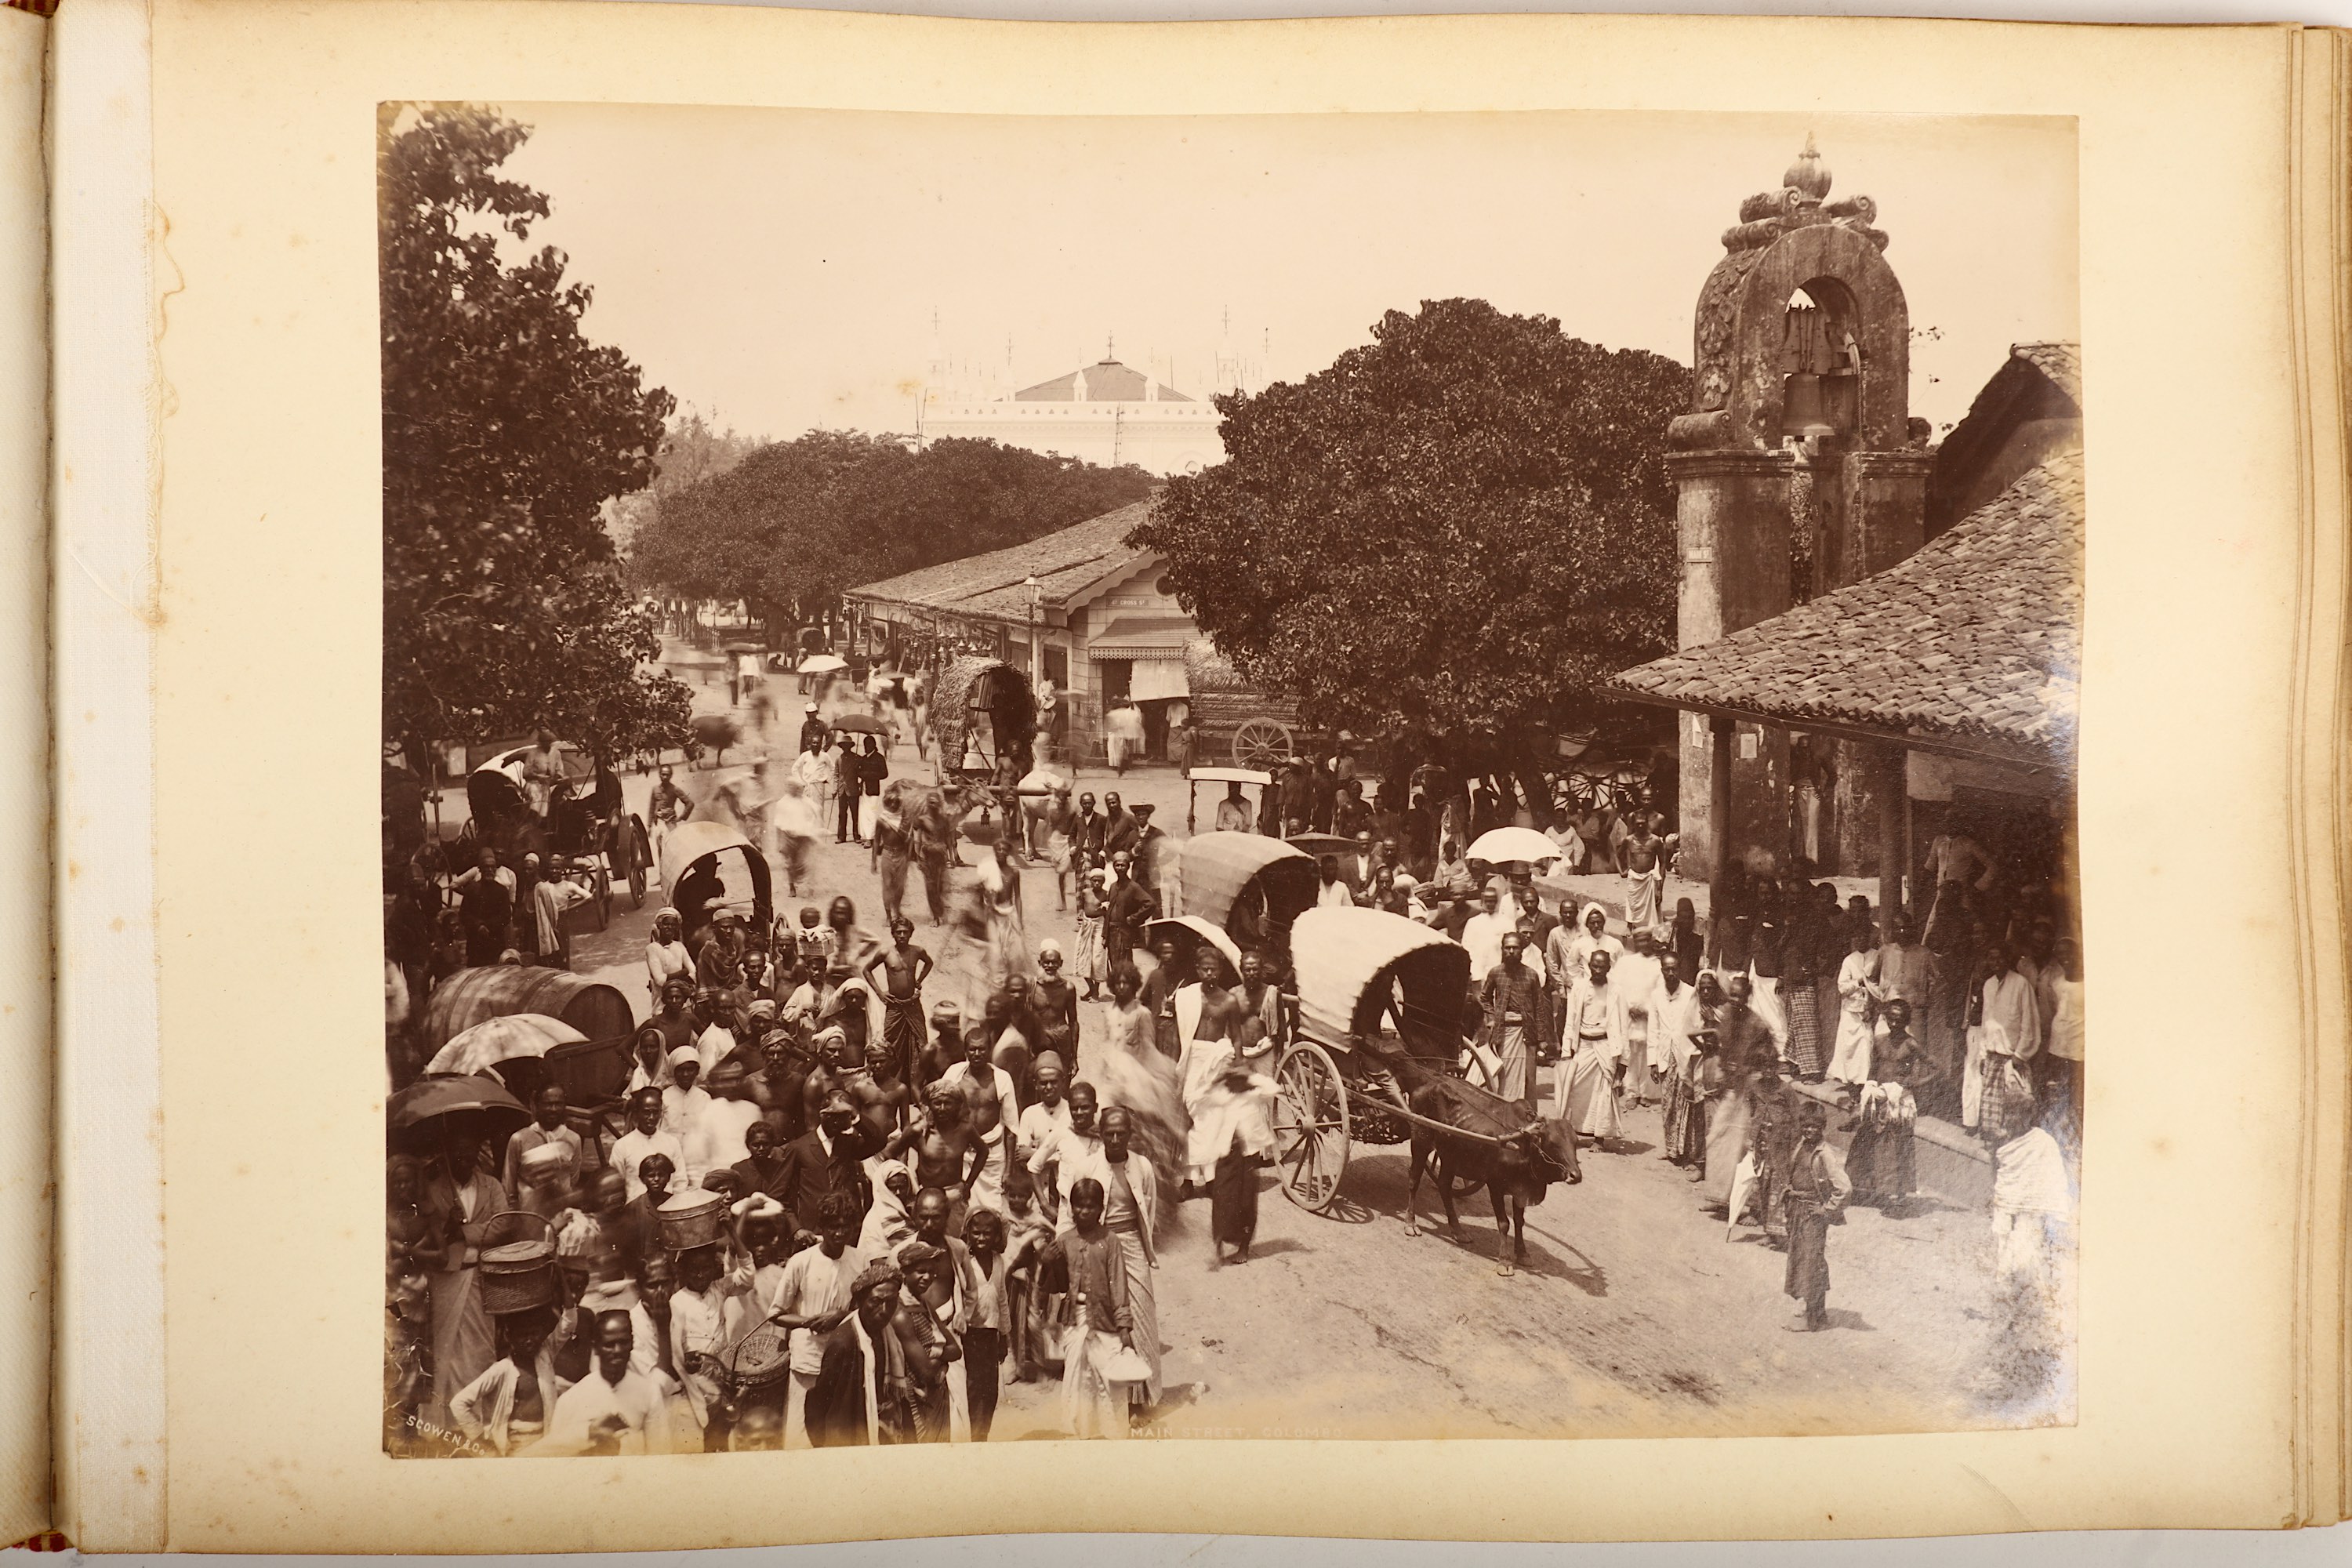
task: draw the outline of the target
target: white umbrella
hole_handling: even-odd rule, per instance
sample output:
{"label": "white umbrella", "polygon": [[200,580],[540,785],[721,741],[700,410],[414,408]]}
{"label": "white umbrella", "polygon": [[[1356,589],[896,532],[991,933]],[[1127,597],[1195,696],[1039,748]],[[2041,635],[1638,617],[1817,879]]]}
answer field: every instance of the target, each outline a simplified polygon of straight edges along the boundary
{"label": "white umbrella", "polygon": [[449,1039],[426,1067],[427,1074],[481,1074],[507,1061],[521,1058],[541,1058],[553,1047],[586,1040],[583,1033],[559,1019],[535,1013],[496,1016],[468,1028]]}
{"label": "white umbrella", "polygon": [[835,672],[847,668],[847,661],[841,657],[830,654],[813,654],[803,658],[797,667],[796,674],[817,674]]}
{"label": "white umbrella", "polygon": [[1539,864],[1561,858],[1562,851],[1551,840],[1533,829],[1512,826],[1495,828],[1481,836],[1469,847],[1465,859],[1493,866],[1518,862]]}

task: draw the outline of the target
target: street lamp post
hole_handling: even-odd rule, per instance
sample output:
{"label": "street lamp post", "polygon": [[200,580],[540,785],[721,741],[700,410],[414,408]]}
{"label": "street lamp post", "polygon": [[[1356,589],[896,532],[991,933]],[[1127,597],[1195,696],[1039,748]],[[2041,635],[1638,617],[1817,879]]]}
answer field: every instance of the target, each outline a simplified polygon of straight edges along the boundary
{"label": "street lamp post", "polygon": [[1029,641],[1030,674],[1033,690],[1043,677],[1042,641],[1042,583],[1035,574],[1025,577],[1024,585],[1029,591]]}

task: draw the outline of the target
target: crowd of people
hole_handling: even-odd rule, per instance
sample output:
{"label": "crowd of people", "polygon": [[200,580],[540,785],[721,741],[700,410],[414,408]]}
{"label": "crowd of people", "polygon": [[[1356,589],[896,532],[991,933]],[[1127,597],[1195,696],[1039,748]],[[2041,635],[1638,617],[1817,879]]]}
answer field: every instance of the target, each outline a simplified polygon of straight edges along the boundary
{"label": "crowd of people", "polygon": [[[1212,1268],[1249,1259],[1279,1052],[1297,1015],[1274,958],[1252,946],[1234,972],[1212,946],[1144,940],[1163,899],[1166,835],[1116,791],[966,794],[890,777],[810,710],[795,763],[695,803],[664,768],[650,802],[657,836],[700,813],[730,812],[802,895],[822,833],[864,847],[883,890],[880,936],[844,895],[759,922],[719,902],[689,930],[677,907],[660,909],[644,954],[649,1016],[635,1036],[621,1122],[588,1119],[543,1084],[519,1131],[457,1120],[393,1155],[388,1171],[386,1442],[394,1452],[556,1455],[988,1439],[1003,1383],[1059,1375],[1065,1432],[1117,1438],[1149,1422],[1166,1396],[1154,1279],[1160,1231],[1187,1198],[1209,1199]],[[1471,953],[1464,1070],[1502,1096],[1549,1111],[1601,1151],[1624,1149],[1629,1111],[1658,1106],[1663,1147],[1731,1231],[1752,1220],[1787,1255],[1786,1285],[1806,1330],[1827,1325],[1829,1231],[1856,1200],[1900,1211],[1915,1198],[1917,1116],[1956,1118],[1996,1150],[1995,1227],[2009,1276],[2045,1283],[2070,1209],[2065,1153],[2080,1103],[2080,958],[2045,884],[2001,879],[1974,840],[1937,841],[1924,910],[1876,911],[1824,883],[1754,877],[1721,890],[1704,929],[1688,897],[1664,910],[1674,842],[1645,810],[1614,816],[1601,847],[1624,886],[1621,904],[1539,892],[1525,863],[1493,873],[1463,858],[1482,796],[1416,775],[1403,807],[1388,811],[1333,758],[1286,773],[1253,804],[1234,786],[1216,812],[1220,830],[1328,830],[1355,847],[1320,859],[1318,902],[1375,906],[1433,927]],[[549,880],[488,850],[466,874],[416,877],[387,896],[387,1006],[395,969],[415,1007],[453,966],[569,960],[529,919]],[[1073,951],[1027,939],[1023,872],[1047,869],[1077,929]],[[905,905],[916,873],[935,943],[961,944],[964,963],[919,943]],[[466,937],[455,965],[412,939],[451,917]],[[1085,1038],[1080,1002],[1100,1003],[1098,1038]]]}
{"label": "crowd of people", "polygon": [[[531,1122],[510,1132],[466,1116],[398,1140],[388,1173],[386,1443],[397,1453],[555,1455],[988,1438],[1003,1381],[1061,1376],[1063,1426],[1075,1436],[1121,1437],[1150,1419],[1164,1394],[1153,1277],[1156,1230],[1186,1197],[1209,1197],[1219,1264],[1246,1260],[1266,1154],[1278,1003],[1257,961],[1240,983],[1212,964],[1182,985],[1169,950],[1143,959],[1143,926],[1160,911],[1158,829],[1113,793],[1057,816],[1034,858],[1018,802],[890,780],[858,822],[884,889],[883,936],[869,934],[845,895],[760,922],[721,900],[659,908],[644,954],[649,1013],[634,1037],[620,1122],[583,1115],[551,1081],[530,1098]],[[1057,942],[1026,941],[1021,873],[1048,862],[1085,912],[1076,975]],[[657,828],[729,810],[789,867],[795,817],[746,812],[724,786],[698,806],[665,768],[651,800]],[[934,942],[962,947],[965,961],[944,971],[904,908],[909,866],[924,874]],[[1082,1039],[1080,997],[1104,1003],[1102,1040]]]}

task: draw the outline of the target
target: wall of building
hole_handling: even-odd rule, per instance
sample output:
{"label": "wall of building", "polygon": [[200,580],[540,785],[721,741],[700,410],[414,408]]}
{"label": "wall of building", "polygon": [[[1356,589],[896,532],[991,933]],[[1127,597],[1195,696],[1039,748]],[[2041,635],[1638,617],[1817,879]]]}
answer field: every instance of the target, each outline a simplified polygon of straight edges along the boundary
{"label": "wall of building", "polygon": [[1000,402],[933,405],[925,410],[922,431],[925,439],[977,438],[1042,453],[1055,453],[1105,466],[1132,463],[1162,477],[1197,472],[1223,459],[1217,414],[1208,405],[1152,402]]}

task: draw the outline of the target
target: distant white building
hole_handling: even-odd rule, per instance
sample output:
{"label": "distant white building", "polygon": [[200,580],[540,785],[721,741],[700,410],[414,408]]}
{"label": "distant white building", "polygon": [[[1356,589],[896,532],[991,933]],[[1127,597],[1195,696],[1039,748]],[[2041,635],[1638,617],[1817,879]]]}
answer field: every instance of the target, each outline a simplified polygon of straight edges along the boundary
{"label": "distant white building", "polygon": [[951,388],[926,392],[919,434],[924,441],[954,437],[985,438],[1033,451],[1059,454],[1105,466],[1134,464],[1161,477],[1195,473],[1223,459],[1215,409],[1115,360],[1108,360],[992,399],[956,395]]}
{"label": "distant white building", "polygon": [[[1055,378],[1015,389],[1011,378],[1009,342],[1006,365],[993,374],[948,361],[935,344],[921,399],[919,435],[923,441],[956,437],[984,438],[1031,451],[1058,454],[1106,466],[1133,464],[1163,477],[1194,473],[1223,460],[1218,416],[1209,401],[1195,399],[1170,384],[1170,376],[1131,367],[1111,356]],[[1220,344],[1215,362],[1215,391],[1243,391],[1255,374],[1227,341]]]}

